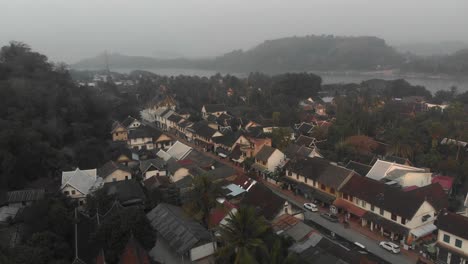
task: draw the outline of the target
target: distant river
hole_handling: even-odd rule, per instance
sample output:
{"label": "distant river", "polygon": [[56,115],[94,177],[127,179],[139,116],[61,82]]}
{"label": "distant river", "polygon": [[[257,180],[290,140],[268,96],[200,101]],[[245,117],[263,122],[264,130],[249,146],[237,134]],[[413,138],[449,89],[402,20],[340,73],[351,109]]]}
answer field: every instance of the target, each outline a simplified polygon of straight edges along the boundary
{"label": "distant river", "polygon": [[[322,77],[324,84],[341,83],[359,83],[366,80],[373,79],[380,79],[391,80],[403,78],[413,85],[419,85],[424,87],[433,93],[439,90],[448,90],[451,86],[456,86],[459,92],[463,92],[468,91],[468,76],[464,79],[429,78],[421,77],[392,76],[377,74],[361,74],[355,73],[351,74],[339,73],[323,73],[317,72],[316,74]],[[142,69],[156,74],[170,76],[187,75],[204,77],[208,77],[216,74],[217,71],[208,70],[192,69],[170,68],[157,68],[153,69]],[[124,73],[128,73],[134,70],[132,69],[111,69],[114,71]],[[240,77],[246,77],[247,73],[228,73]],[[225,72],[219,72],[222,74],[228,74]]]}

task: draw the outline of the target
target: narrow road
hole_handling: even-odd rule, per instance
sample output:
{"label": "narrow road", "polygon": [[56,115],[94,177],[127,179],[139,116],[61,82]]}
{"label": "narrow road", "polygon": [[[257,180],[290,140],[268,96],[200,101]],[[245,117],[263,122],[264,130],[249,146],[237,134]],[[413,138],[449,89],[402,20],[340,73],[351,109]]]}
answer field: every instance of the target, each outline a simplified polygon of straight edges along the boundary
{"label": "narrow road", "polygon": [[[344,228],[343,224],[339,223],[334,223],[327,220],[321,217],[319,213],[315,213],[307,211],[305,211],[304,218],[313,222],[329,230],[351,242],[358,242],[364,245],[367,249],[367,251],[379,257],[388,262],[398,264],[414,264],[415,262],[402,254],[394,254],[384,249],[379,246],[377,241],[371,239],[350,228]],[[281,197],[291,203],[301,208],[304,205],[287,196],[273,188],[269,188],[274,192]]]}
{"label": "narrow road", "polygon": [[[414,261],[403,254],[394,254],[382,248],[378,245],[378,241],[373,240],[350,228],[346,228],[340,223],[333,223],[323,218],[317,213],[306,211],[304,215],[306,221],[311,221],[318,225],[319,225],[352,243],[358,242],[364,245],[367,249],[367,251],[375,255],[388,262],[398,264],[411,264],[415,263]],[[215,155],[214,153],[206,152],[201,148],[190,142],[173,134],[168,131],[163,132],[177,140],[199,151],[204,155],[214,159],[222,163],[235,169],[241,174],[245,173],[242,168],[236,166],[230,162]],[[265,185],[278,195],[289,202],[301,208],[303,207],[303,204],[267,185]],[[143,122],[157,129],[159,129],[155,125],[148,122]]]}

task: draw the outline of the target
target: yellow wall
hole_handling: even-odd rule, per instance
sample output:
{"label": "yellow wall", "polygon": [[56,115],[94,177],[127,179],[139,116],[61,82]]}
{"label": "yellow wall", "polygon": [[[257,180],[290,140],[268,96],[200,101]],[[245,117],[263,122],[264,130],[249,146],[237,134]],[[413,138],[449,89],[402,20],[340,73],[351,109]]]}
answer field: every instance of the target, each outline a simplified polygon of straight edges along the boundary
{"label": "yellow wall", "polygon": [[128,133],[126,129],[121,127],[118,127],[112,134],[112,140],[115,141],[126,141],[128,138]]}
{"label": "yellow wall", "polygon": [[128,172],[121,170],[116,170],[111,174],[105,177],[104,182],[108,182],[119,181],[127,180],[125,178],[127,175],[128,179],[131,179],[132,177],[130,172]]}

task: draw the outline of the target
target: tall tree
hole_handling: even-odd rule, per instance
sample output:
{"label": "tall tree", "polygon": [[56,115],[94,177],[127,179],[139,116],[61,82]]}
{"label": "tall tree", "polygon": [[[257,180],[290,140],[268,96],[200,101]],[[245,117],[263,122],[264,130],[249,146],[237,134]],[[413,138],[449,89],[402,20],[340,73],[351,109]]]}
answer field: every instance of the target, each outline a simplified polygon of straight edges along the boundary
{"label": "tall tree", "polygon": [[223,193],[219,184],[211,180],[208,175],[204,174],[194,178],[193,183],[193,188],[190,195],[193,197],[190,202],[185,205],[185,208],[188,212],[191,215],[197,220],[201,222],[206,227],[208,227],[208,222],[209,216],[211,209],[215,208],[217,204],[216,198],[221,197]]}
{"label": "tall tree", "polygon": [[256,250],[261,250],[266,251],[265,245],[262,237],[267,231],[269,227],[263,216],[258,216],[253,207],[241,207],[237,213],[232,213],[230,214],[226,225],[222,225],[220,230],[223,246],[219,249],[218,254],[219,258],[225,261],[229,261],[236,264],[247,263],[260,263],[256,258]]}

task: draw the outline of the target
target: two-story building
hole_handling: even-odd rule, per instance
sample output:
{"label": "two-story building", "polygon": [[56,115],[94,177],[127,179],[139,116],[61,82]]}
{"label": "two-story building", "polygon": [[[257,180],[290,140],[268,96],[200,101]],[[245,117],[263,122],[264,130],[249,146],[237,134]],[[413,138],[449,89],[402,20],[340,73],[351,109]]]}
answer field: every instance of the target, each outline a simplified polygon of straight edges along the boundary
{"label": "two-story building", "polygon": [[358,175],[354,175],[340,188],[341,198],[335,201],[335,206],[345,211],[345,219],[360,221],[361,225],[388,237],[393,240],[403,242],[410,246],[415,241],[430,234],[437,229],[434,223],[439,211],[448,206],[447,196],[439,184],[433,184],[405,191],[404,189],[398,188],[370,178]]}
{"label": "two-story building", "polygon": [[441,263],[456,264],[464,264],[468,263],[468,217],[461,215],[445,211],[444,211],[439,214],[437,224],[438,229],[437,246],[437,258]]}
{"label": "two-story building", "polygon": [[339,189],[356,173],[343,167],[338,166],[323,158],[314,157],[294,160],[289,162],[286,168],[286,176],[284,179],[290,189],[303,196],[307,199],[312,199],[321,203],[324,205],[331,205],[336,198],[341,196],[340,195]]}
{"label": "two-story building", "polygon": [[279,150],[270,146],[264,145],[260,151],[255,155],[255,162],[252,166],[252,169],[262,176],[266,177],[276,172],[280,169],[285,165],[286,159],[285,155]]}

